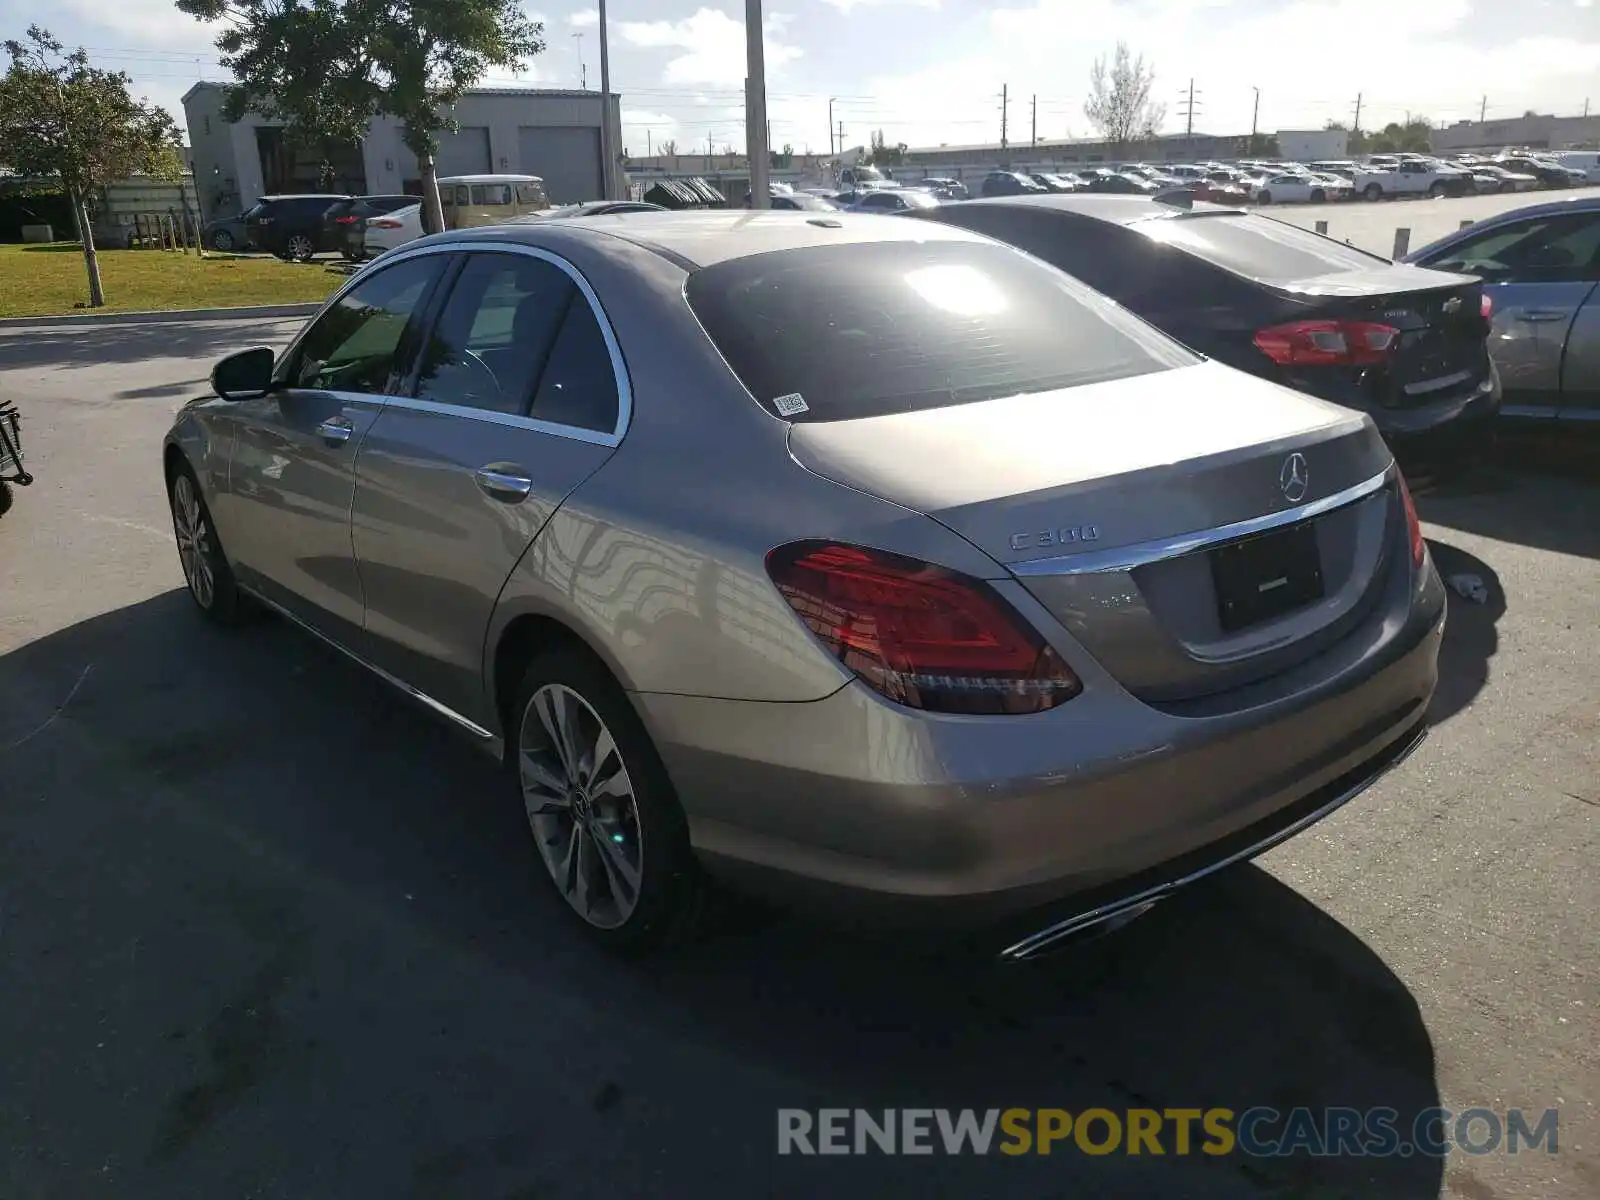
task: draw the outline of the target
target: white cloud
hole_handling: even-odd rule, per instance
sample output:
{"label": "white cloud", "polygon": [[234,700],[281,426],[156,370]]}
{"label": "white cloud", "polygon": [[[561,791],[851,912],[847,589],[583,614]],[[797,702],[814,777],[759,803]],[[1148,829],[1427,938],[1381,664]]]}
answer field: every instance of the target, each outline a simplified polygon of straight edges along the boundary
{"label": "white cloud", "polygon": [[[683,51],[667,63],[662,78],[666,84],[679,85],[742,88],[745,75],[746,53],[744,24],[715,9],[701,8],[688,18],[676,21],[622,22],[619,29],[624,40],[634,47]],[[772,14],[766,18],[765,63],[770,75],[801,55],[800,49],[778,39],[790,18],[782,14]]]}
{"label": "white cloud", "polygon": [[594,26],[598,24],[598,11],[594,9],[576,11],[568,16],[567,23],[574,28],[585,28]]}
{"label": "white cloud", "polygon": [[1153,95],[1167,106],[1167,131],[1182,130],[1179,94],[1193,75],[1198,95],[1195,132],[1238,133],[1250,129],[1254,88],[1261,88],[1261,129],[1319,128],[1330,118],[1350,122],[1357,93],[1363,96],[1363,127],[1403,120],[1408,112],[1439,122],[1477,116],[1480,99],[1487,91],[1491,115],[1510,115],[1533,107],[1548,112],[1557,96],[1593,90],[1600,36],[1568,33],[1507,39],[1491,45],[1477,35],[1472,0],[1432,0],[1427,4],[1382,0],[1290,0],[1274,8],[1215,0],[1012,0],[961,27],[962,51],[938,57],[923,67],[899,72],[879,70],[848,90],[869,100],[841,105],[847,144],[865,143],[868,130],[883,127],[889,140],[921,145],[993,142],[1000,136],[1000,92],[1007,84],[1010,101],[1008,132],[1013,145],[1025,145],[1032,134],[1032,98],[1037,95],[1040,139],[1093,134],[1082,112],[1092,62],[1123,40],[1158,71]]}
{"label": "white cloud", "polygon": [[842,12],[847,14],[856,8],[863,7],[895,5],[901,7],[911,7],[927,9],[937,9],[941,7],[941,0],[826,0],[824,1]]}

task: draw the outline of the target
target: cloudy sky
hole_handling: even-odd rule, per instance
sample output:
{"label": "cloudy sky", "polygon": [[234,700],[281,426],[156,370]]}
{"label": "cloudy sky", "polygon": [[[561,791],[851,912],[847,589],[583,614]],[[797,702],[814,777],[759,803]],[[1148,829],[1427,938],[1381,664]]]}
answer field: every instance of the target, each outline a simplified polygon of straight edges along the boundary
{"label": "cloudy sky", "polygon": [[[1261,129],[1319,128],[1329,119],[1349,120],[1361,93],[1363,127],[1420,113],[1437,122],[1477,116],[1486,98],[1490,116],[1515,116],[1530,108],[1567,114],[1600,110],[1600,0],[1188,0],[766,0],[768,94],[774,144],[826,151],[830,97],[847,146],[865,143],[872,129],[914,146],[990,141],[1000,135],[1002,86],[1008,87],[1011,141],[1028,140],[1036,111],[1039,137],[1088,136],[1083,107],[1092,62],[1122,39],[1154,64],[1168,129],[1182,129],[1189,80],[1196,86],[1196,132],[1247,132],[1258,87]],[[624,143],[636,155],[675,141],[680,152],[743,144],[744,6],[740,0],[609,0],[612,85],[623,98]],[[30,21],[42,21],[64,42],[84,45],[100,64],[129,71],[141,91],[183,118],[179,98],[195,79],[223,79],[207,30],[163,0],[0,0],[0,37],[18,36]],[[589,87],[599,87],[597,14],[579,0],[527,0],[544,24],[548,47],[520,77],[496,76],[484,82],[576,87],[586,63]]]}

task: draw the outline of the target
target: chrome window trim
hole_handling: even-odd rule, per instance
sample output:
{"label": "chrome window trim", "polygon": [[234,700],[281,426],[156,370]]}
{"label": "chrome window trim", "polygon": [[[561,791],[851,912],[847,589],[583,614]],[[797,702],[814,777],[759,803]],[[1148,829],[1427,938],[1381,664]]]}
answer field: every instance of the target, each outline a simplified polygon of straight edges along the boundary
{"label": "chrome window trim", "polygon": [[1152,563],[1182,556],[1241,538],[1302,522],[1369,497],[1389,485],[1397,471],[1392,464],[1382,472],[1362,482],[1325,497],[1278,512],[1189,533],[1111,549],[1005,564],[1015,576],[1029,578],[1129,571]]}
{"label": "chrome window trim", "polygon": [[[633,403],[631,380],[612,324],[592,286],[570,262],[543,248],[512,243],[476,241],[439,242],[425,246],[399,247],[381,256],[382,270],[408,260],[439,254],[472,253],[502,253],[519,254],[550,263],[568,276],[585,298],[601,330],[610,357],[618,396],[618,416],[612,431],[606,432],[469,406],[397,396],[370,394],[372,399],[382,402],[384,406],[470,418],[613,448],[621,443],[631,422]],[[323,304],[285,349],[282,357],[287,360],[310,328],[348,292],[375,273],[370,269],[358,272]]]}

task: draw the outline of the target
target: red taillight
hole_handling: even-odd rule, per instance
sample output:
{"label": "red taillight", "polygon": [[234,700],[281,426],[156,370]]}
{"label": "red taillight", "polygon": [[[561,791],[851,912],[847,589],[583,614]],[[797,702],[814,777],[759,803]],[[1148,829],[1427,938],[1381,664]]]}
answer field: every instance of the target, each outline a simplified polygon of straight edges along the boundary
{"label": "red taillight", "polygon": [[1414,568],[1418,568],[1422,566],[1426,553],[1426,545],[1420,521],[1411,494],[1403,476],[1400,476],[1399,485],[1407,527],[1411,557]]}
{"label": "red taillight", "polygon": [[393,229],[398,229],[402,228],[402,223],[396,220],[384,218],[382,219],[369,219],[366,226],[370,228]]}
{"label": "red taillight", "polygon": [[335,218],[335,223],[345,225],[357,222],[361,218],[351,215],[341,216]]}
{"label": "red taillight", "polygon": [[1327,320],[1306,320],[1265,328],[1255,333],[1254,344],[1279,365],[1361,365],[1385,361],[1399,336],[1399,330],[1391,326],[1371,322]]}
{"label": "red taillight", "polygon": [[1047,711],[1081,692],[1083,684],[1063,660],[986,582],[889,552],[809,540],[777,548],[767,555],[767,572],[794,611],[826,648],[868,685],[898,703],[930,711],[972,714],[1011,714]]}
{"label": "red taillight", "polygon": [[1482,293],[1480,303],[1480,312],[1483,319],[1488,320],[1492,317],[1493,311],[1493,302],[1491,296],[1487,293]]}

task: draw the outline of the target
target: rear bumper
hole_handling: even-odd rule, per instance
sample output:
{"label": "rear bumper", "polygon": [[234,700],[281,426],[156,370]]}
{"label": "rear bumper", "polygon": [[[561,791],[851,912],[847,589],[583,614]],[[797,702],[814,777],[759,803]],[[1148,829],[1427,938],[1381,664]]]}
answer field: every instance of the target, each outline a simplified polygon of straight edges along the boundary
{"label": "rear bumper", "polygon": [[753,703],[660,695],[635,696],[688,814],[692,840],[707,869],[738,887],[851,924],[906,929],[982,931],[1000,949],[1048,927],[1067,937],[1097,914],[1112,914],[1277,843],[1358,794],[1420,739],[1436,679],[1445,594],[1431,566],[1415,577],[1407,567],[1375,617],[1328,651],[1272,682],[1275,693],[1218,715],[1178,715],[1141,703],[1089,668],[1084,695],[1049,714],[1001,718],[937,717],[905,710],[854,682],[825,700],[802,704]]}

